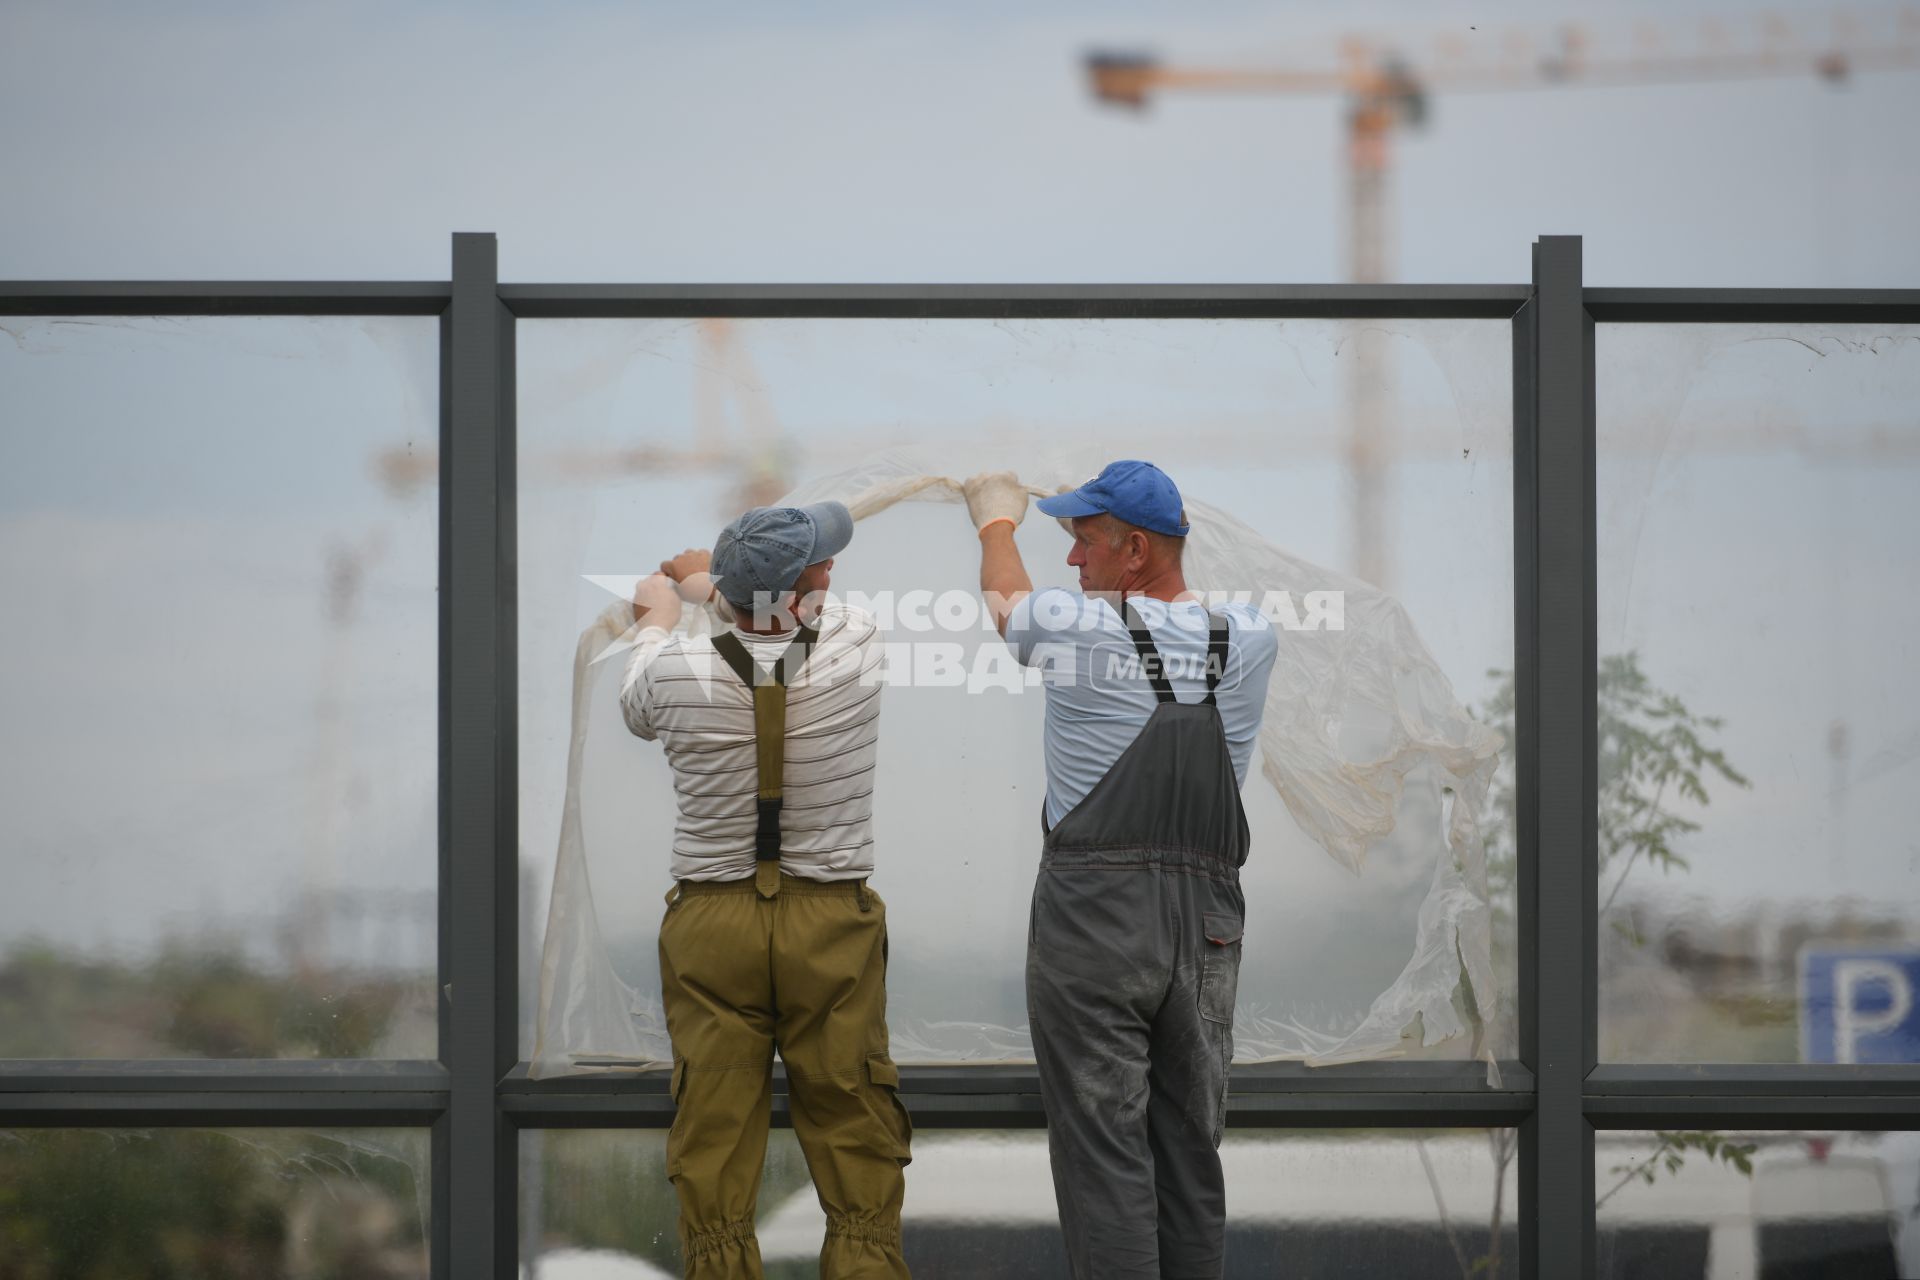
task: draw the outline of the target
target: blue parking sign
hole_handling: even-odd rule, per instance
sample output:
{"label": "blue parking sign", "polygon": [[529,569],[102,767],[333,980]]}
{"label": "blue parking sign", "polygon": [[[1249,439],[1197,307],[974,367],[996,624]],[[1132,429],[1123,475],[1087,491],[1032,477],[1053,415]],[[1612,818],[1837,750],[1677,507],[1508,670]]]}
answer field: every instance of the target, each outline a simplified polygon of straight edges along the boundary
{"label": "blue parking sign", "polygon": [[1920,953],[1920,948],[1847,949],[1808,947],[1799,954],[1801,1060],[1813,1063],[1865,1064],[1920,1062]]}

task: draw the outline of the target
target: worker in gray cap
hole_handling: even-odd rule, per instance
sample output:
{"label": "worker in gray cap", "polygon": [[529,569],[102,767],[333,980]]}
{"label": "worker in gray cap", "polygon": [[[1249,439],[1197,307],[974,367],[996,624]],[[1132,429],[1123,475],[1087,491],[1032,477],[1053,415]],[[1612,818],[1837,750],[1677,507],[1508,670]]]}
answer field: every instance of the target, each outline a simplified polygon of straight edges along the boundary
{"label": "worker in gray cap", "polygon": [[1254,604],[1230,604],[1211,614],[1188,590],[1181,565],[1189,524],[1175,483],[1151,463],[1122,460],[1078,488],[1038,502],[1073,534],[1066,563],[1078,570],[1080,590],[1033,590],[1013,535],[1027,508],[1027,492],[1009,472],[974,476],[963,488],[981,544],[981,585],[1000,631],[1020,662],[1042,668],[1047,699],[1044,750],[1047,778],[1041,862],[1033,899],[1027,967],[1028,1007],[1058,1204],[1072,1275],[1079,1280],[1199,1280],[1224,1274],[1225,1203],[1220,1159],[1235,997],[1245,910],[1238,879],[1250,838],[1239,795],[1257,738],[1277,637]]}
{"label": "worker in gray cap", "polygon": [[[685,1275],[703,1280],[754,1280],[763,1274],[754,1224],[772,1101],[771,1063],[776,1049],[785,1067],[793,1125],[827,1219],[819,1272],[824,1280],[898,1280],[907,1276],[899,1234],[911,1129],[890,1055],[885,1012],[886,906],[866,883],[874,865],[871,814],[883,653],[870,615],[824,598],[834,558],[852,540],[852,519],[843,504],[750,509],[723,530],[712,552],[684,551],[635,588],[634,612],[641,630],[621,687],[622,712],[633,734],[663,743],[674,776],[678,810],[672,859],[675,880],[658,938],[664,1007],[673,1049],[672,1094],[677,1107],[667,1146],[668,1172],[678,1193]],[[710,602],[717,591],[736,623],[708,637],[671,636],[684,601]]]}

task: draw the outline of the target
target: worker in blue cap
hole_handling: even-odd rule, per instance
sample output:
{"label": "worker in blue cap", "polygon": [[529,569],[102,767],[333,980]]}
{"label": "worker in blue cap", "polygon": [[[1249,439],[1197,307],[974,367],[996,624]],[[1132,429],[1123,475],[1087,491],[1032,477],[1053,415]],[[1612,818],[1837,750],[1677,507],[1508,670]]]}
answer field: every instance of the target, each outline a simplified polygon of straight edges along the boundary
{"label": "worker in blue cap", "polygon": [[1081,486],[1037,503],[1073,534],[1067,564],[1079,572],[1079,590],[1034,590],[1014,537],[1028,505],[1027,491],[1010,472],[977,475],[963,489],[981,545],[981,585],[1000,631],[1020,662],[1042,668],[1047,698],[1042,856],[1033,899],[1027,966],[1028,1007],[1059,1209],[1072,1275],[1079,1280],[1197,1280],[1224,1274],[1225,1203],[1220,1155],[1245,907],[1238,879],[1250,838],[1239,795],[1257,738],[1277,637],[1254,604],[1230,604],[1210,613],[1187,587],[1181,563],[1190,526],[1175,482],[1149,462],[1120,460]]}

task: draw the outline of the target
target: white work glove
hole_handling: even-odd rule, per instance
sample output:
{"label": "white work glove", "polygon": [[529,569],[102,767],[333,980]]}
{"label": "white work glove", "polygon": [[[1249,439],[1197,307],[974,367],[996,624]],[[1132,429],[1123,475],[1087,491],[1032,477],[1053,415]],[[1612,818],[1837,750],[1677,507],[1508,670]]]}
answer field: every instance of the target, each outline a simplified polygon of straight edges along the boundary
{"label": "white work glove", "polygon": [[1010,470],[993,473],[979,473],[966,480],[961,487],[976,531],[984,530],[987,525],[998,520],[1006,520],[1017,526],[1024,517],[1028,502],[1027,490]]}

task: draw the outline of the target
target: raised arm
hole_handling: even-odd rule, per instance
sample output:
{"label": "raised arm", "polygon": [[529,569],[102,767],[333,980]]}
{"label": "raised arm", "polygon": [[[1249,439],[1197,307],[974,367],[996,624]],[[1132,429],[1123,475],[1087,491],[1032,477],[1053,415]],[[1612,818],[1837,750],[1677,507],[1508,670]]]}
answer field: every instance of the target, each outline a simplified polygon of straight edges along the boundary
{"label": "raised arm", "polygon": [[661,573],[655,573],[639,580],[636,584],[632,603],[634,620],[638,625],[672,631],[681,616],[682,603],[674,582]]}
{"label": "raised arm", "polygon": [[659,571],[672,581],[680,598],[687,603],[703,607],[723,625],[730,625],[734,619],[732,609],[720,593],[711,574],[711,550],[688,548],[678,555],[662,562]]}
{"label": "raised arm", "polygon": [[1009,617],[1015,605],[1034,589],[1015,542],[1015,529],[1024,516],[1029,496],[1012,472],[978,474],[964,482],[963,491],[981,546],[980,586],[1000,635],[1004,636]]}
{"label": "raised arm", "polygon": [[642,629],[630,656],[621,683],[620,701],[627,728],[637,736],[651,740],[656,736],[651,720],[651,682],[646,678],[648,669],[680,617],[682,604],[672,581],[662,574],[654,574],[637,581],[631,606],[634,620]]}

